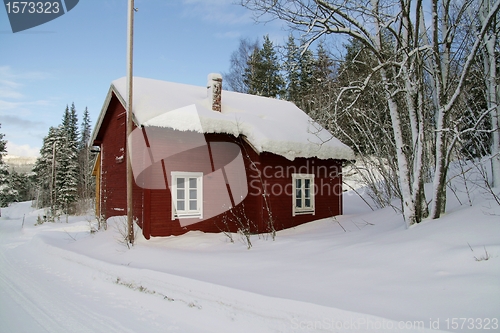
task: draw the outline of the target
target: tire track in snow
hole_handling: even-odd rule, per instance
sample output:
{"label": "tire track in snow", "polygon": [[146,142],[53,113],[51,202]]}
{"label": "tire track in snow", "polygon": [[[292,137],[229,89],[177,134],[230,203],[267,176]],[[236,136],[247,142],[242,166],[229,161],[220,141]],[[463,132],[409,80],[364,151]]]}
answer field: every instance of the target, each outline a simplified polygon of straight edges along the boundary
{"label": "tire track in snow", "polygon": [[[0,249],[0,291],[9,296],[2,299],[2,307],[9,307],[15,316],[16,310],[12,308],[22,309],[20,316],[24,316],[23,321],[32,321],[27,326],[34,326],[37,332],[42,328],[48,332],[73,332],[78,333],[83,332],[133,332],[122,325],[117,321],[100,312],[100,307],[92,308],[88,306],[89,302],[84,302],[80,300],[84,294],[78,295],[74,293],[73,285],[56,274],[47,274],[49,268],[45,267],[42,263],[47,261],[49,255],[44,251],[37,252],[31,251],[29,246],[24,246],[17,242],[14,248],[5,236],[0,238],[3,244]],[[0,327],[0,332],[9,327],[5,332],[16,332],[19,328],[8,326],[15,321],[5,317],[5,322]],[[16,302],[14,304],[5,304],[8,300]],[[25,260],[19,260],[21,256]],[[25,244],[30,243],[27,239]]]}

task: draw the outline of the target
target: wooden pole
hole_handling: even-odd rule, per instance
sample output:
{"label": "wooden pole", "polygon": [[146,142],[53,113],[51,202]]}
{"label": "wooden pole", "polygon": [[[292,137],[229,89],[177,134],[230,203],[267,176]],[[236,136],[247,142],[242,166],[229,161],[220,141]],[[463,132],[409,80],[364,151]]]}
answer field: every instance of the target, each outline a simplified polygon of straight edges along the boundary
{"label": "wooden pole", "polygon": [[134,9],[134,0],[129,0],[128,5],[128,26],[127,55],[127,69],[128,91],[127,116],[126,139],[125,143],[126,147],[127,163],[127,213],[128,241],[132,246],[134,242],[133,213],[133,177],[131,163],[131,148],[128,143],[128,139],[132,131],[133,123],[132,116],[133,94],[133,31]]}

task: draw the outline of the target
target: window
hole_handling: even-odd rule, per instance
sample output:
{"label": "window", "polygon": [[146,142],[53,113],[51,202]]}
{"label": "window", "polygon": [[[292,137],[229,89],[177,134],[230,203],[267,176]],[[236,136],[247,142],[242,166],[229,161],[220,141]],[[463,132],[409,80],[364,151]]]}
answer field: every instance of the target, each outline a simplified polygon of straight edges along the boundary
{"label": "window", "polygon": [[314,174],[292,174],[293,190],[293,206],[292,215],[294,216],[300,214],[315,214],[314,195]]}
{"label": "window", "polygon": [[171,188],[172,198],[172,219],[181,218],[191,218],[195,217],[202,218],[202,208],[203,204],[202,195],[202,185],[203,173],[191,172],[172,172],[172,184]]}

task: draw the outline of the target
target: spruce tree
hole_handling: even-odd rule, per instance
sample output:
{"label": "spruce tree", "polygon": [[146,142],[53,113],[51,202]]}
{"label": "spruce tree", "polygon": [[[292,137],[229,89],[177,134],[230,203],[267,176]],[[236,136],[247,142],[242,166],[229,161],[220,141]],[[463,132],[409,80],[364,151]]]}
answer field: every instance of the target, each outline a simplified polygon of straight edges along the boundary
{"label": "spruce tree", "polygon": [[262,82],[261,95],[267,97],[272,97],[276,98],[283,95],[284,81],[280,72],[280,66],[277,55],[272,42],[270,40],[268,34],[264,38],[263,48],[260,50],[262,62],[259,67],[261,68],[262,76]]}
{"label": "spruce tree", "polygon": [[78,149],[79,159],[79,168],[80,174],[78,188],[78,192],[79,198],[85,200],[90,198],[92,194],[93,187],[91,174],[92,170],[92,155],[90,151],[89,142],[91,134],[91,123],[89,113],[86,107],[82,119],[81,127],[79,145]]}
{"label": "spruce tree", "polygon": [[244,71],[243,80],[246,88],[245,89],[248,94],[259,95],[261,94],[261,90],[260,83],[262,79],[259,67],[259,65],[262,61],[260,50],[257,45],[253,50],[247,61],[247,65]]}
{"label": "spruce tree", "polygon": [[0,133],[0,207],[3,207],[16,200],[18,193],[16,189],[12,185],[7,165],[3,162],[3,156],[7,153],[6,146],[7,141],[3,139],[5,134]]}
{"label": "spruce tree", "polygon": [[248,61],[244,76],[244,82],[248,89],[248,93],[261,96],[277,98],[283,95],[284,83],[285,83],[281,75],[280,66],[277,55],[272,42],[270,40],[268,35],[266,35],[261,49],[257,48],[253,51]]}
{"label": "spruce tree", "polygon": [[63,137],[63,144],[61,150],[57,156],[60,160],[59,167],[57,171],[56,190],[58,194],[58,198],[57,202],[59,207],[63,209],[64,213],[68,214],[75,211],[73,206],[71,205],[77,201],[78,171],[78,157],[75,145],[69,141],[68,137]]}
{"label": "spruce tree", "polygon": [[245,81],[245,72],[247,68],[250,58],[255,49],[258,49],[258,40],[252,41],[248,39],[240,39],[239,45],[238,49],[231,54],[230,61],[230,68],[229,72],[223,74],[224,78],[224,86],[233,91],[244,93],[248,93],[248,87]]}
{"label": "spruce tree", "polygon": [[311,111],[312,105],[311,96],[313,92],[313,85],[314,75],[313,77],[314,63],[315,63],[313,53],[308,49],[303,52],[299,59],[300,77],[299,87],[300,93],[300,99],[298,105],[301,109],[308,113]]}
{"label": "spruce tree", "polygon": [[51,127],[48,134],[44,139],[42,147],[40,151],[40,156],[37,160],[34,169],[34,175],[37,191],[36,199],[38,203],[38,207],[51,207],[52,218],[62,212],[66,214],[74,213],[76,208],[75,204],[79,198],[83,196],[84,191],[79,189],[88,185],[84,185],[85,180],[88,184],[89,177],[82,176],[81,172],[88,173],[89,163],[83,164],[81,163],[83,159],[82,155],[88,154],[88,148],[86,144],[90,137],[90,118],[87,108],[85,110],[81,127],[82,131],[80,136],[78,125],[78,118],[74,102],[69,109],[68,105],[64,112],[61,125],[57,127]]}
{"label": "spruce tree", "polygon": [[17,194],[12,202],[28,201],[33,199],[33,193],[30,178],[28,174],[23,173],[19,173],[14,170],[10,172],[9,176],[11,187],[17,190]]}
{"label": "spruce tree", "polygon": [[[338,138],[344,142],[354,141],[360,154],[375,154],[379,147],[389,147],[392,143],[392,131],[388,130],[391,126],[390,114],[387,110],[387,103],[382,84],[382,79],[378,73],[373,73],[372,70],[376,65],[375,57],[369,49],[359,41],[353,39],[346,46],[346,54],[340,67],[337,79],[339,87],[351,87],[351,89],[343,89],[339,102],[340,109],[347,110],[337,118],[337,125],[342,126],[342,131],[336,134]],[[371,79],[361,93],[360,89],[365,85],[364,80],[371,74]],[[391,156],[390,160],[395,160],[396,156]],[[385,139],[389,140],[384,144],[383,143]]]}
{"label": "spruce tree", "polygon": [[43,143],[40,152],[40,156],[38,157],[33,170],[35,174],[35,181],[37,189],[36,199],[38,208],[47,207],[51,207],[51,214],[55,215],[57,208],[59,208],[57,190],[57,184],[60,182],[56,180],[60,174],[58,170],[60,166],[60,161],[59,157],[63,143],[64,137],[62,129],[62,125],[58,127],[50,127],[47,136],[43,139]]}
{"label": "spruce tree", "polygon": [[87,147],[90,139],[91,133],[91,122],[89,112],[87,107],[86,106],[82,119],[80,135],[79,146],[79,150],[81,150]]}
{"label": "spruce tree", "polygon": [[76,113],[76,109],[73,102],[70,111],[66,106],[62,124],[62,132],[63,140],[60,150],[56,156],[58,157],[59,167],[57,171],[56,187],[58,194],[57,204],[64,210],[64,213],[69,214],[72,207],[71,205],[77,201],[77,192],[79,176],[78,149],[79,142],[78,139],[78,118]]}
{"label": "spruce tree", "polygon": [[309,90],[308,99],[313,102],[307,110],[312,116],[317,117],[320,115],[326,115],[330,114],[335,97],[333,95],[333,87],[335,78],[334,75],[335,74],[334,63],[324,47],[323,43],[321,41],[317,48],[317,53],[315,58],[313,61],[311,74],[309,77],[311,82],[308,82]]}
{"label": "spruce tree", "polygon": [[284,64],[283,62],[283,67],[286,74],[286,100],[293,102],[297,105],[299,105],[300,99],[300,68],[299,64],[300,60],[300,54],[294,38],[292,34],[290,34],[286,47],[286,56]]}

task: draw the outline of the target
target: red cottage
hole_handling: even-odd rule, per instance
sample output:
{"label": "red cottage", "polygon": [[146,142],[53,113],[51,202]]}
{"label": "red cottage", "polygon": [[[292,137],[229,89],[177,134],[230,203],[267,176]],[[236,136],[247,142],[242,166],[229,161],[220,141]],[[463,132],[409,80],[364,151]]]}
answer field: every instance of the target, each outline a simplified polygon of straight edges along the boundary
{"label": "red cottage", "polygon": [[94,172],[97,181],[96,206],[98,214],[106,218],[126,214],[126,155],[130,153],[134,178],[133,199],[133,214],[145,237],[179,235],[191,230],[200,230],[206,232],[235,231],[242,229],[255,233],[284,229],[325,217],[342,214],[342,161],[354,159],[353,152],[291,102],[222,90],[222,77],[218,74],[210,74],[207,87],[199,87],[143,78],[134,77],[133,132],[126,138],[126,79],[122,78],[112,82],[92,136],[92,144],[101,148]]}

